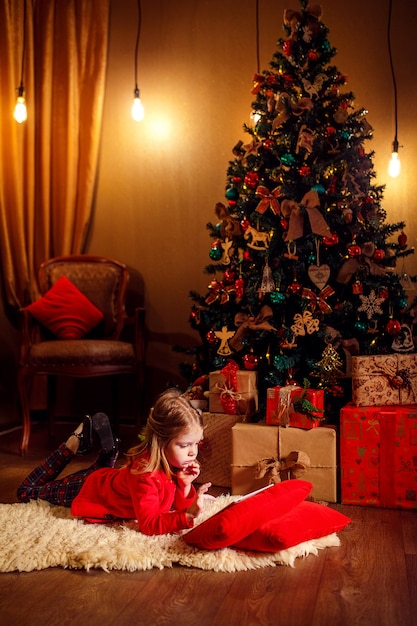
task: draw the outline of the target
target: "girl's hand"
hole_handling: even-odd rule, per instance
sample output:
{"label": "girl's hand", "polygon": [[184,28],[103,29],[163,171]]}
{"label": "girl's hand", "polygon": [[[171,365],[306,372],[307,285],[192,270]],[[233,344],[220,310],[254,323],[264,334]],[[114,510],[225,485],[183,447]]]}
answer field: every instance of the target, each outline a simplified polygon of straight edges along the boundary
{"label": "girl's hand", "polygon": [[215,500],[215,497],[207,493],[208,489],[210,488],[212,483],[208,482],[200,486],[197,491],[197,496],[195,500],[192,505],[188,508],[186,512],[189,519],[195,519],[204,509],[205,502],[208,500]]}
{"label": "girl's hand", "polygon": [[176,474],[177,483],[180,488],[184,489],[186,497],[188,495],[191,483],[199,476],[200,472],[200,464],[196,461],[192,461],[185,467],[179,470]]}

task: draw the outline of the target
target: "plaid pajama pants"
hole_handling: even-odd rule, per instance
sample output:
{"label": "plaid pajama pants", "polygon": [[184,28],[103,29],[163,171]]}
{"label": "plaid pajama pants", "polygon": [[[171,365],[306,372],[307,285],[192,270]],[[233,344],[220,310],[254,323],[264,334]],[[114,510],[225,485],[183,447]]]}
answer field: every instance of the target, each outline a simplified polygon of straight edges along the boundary
{"label": "plaid pajama pants", "polygon": [[75,455],[63,443],[26,477],[17,490],[17,497],[22,502],[27,502],[33,499],[47,500],[51,504],[70,507],[73,500],[78,494],[87,476],[102,466],[99,462],[100,457],[89,467],[60,479],[58,477]]}

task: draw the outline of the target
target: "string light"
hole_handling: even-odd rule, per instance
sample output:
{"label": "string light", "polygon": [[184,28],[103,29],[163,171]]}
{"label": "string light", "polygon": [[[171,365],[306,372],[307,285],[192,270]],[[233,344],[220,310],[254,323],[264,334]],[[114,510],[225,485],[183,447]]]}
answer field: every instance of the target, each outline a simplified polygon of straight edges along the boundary
{"label": "string light", "polygon": [[19,124],[27,120],[27,109],[24,94],[23,76],[24,72],[24,64],[26,41],[26,0],[24,0],[23,32],[23,43],[22,50],[21,69],[20,84],[17,90],[17,98],[14,110],[13,117]]}
{"label": "string light", "polygon": [[397,134],[398,134],[398,116],[397,93],[397,89],[396,80],[392,56],[391,43],[391,24],[392,4],[392,0],[390,0],[389,5],[388,30],[388,47],[391,71],[394,91],[394,105],[395,127],[395,133],[391,157],[388,168],[388,173],[392,178],[396,178],[400,173],[401,165],[398,153],[399,145]]}
{"label": "string light", "polygon": [[134,98],[131,110],[132,119],[138,122],[142,121],[144,118],[144,108],[142,102],[140,98],[140,91],[138,87],[138,82],[137,78],[138,70],[138,52],[140,36],[141,28],[142,17],[141,6],[141,0],[138,0],[138,22],[136,42],[135,51],[135,79]]}

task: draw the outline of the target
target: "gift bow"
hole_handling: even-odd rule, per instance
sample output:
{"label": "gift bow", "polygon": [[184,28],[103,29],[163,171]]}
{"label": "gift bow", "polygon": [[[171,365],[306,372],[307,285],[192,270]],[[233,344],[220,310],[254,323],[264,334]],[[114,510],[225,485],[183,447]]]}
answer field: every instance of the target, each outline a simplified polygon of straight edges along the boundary
{"label": "gift bow", "polygon": [[234,350],[239,351],[242,347],[242,341],[248,330],[275,331],[277,330],[271,325],[269,321],[273,316],[273,311],[268,305],[264,305],[256,317],[251,316],[246,313],[240,312],[235,315],[234,321],[237,331],[229,342],[229,344]]}
{"label": "gift bow", "polygon": [[313,305],[313,312],[317,305],[323,313],[330,313],[332,309],[330,305],[325,301],[328,297],[332,296],[335,292],[331,286],[327,285],[326,287],[321,290],[319,294],[314,293],[310,288],[304,288],[302,292],[302,296],[311,300]]}
{"label": "gift bow", "polygon": [[291,451],[287,457],[281,460],[278,460],[273,457],[262,459],[256,463],[255,479],[260,479],[267,475],[269,479],[269,484],[277,483],[286,480],[294,478],[299,478],[311,465],[309,456],[304,451]]}
{"label": "gift bow", "polygon": [[277,199],[280,195],[281,191],[281,187],[277,187],[271,191],[266,187],[262,185],[259,185],[256,190],[256,195],[261,198],[255,210],[259,213],[264,214],[266,210],[270,207],[274,214],[278,215],[280,211],[280,207],[279,203]]}
{"label": "gift bow", "polygon": [[304,218],[303,220],[302,209],[304,208],[309,219],[311,229],[312,233],[322,236],[327,236],[331,235],[330,229],[319,210],[320,202],[318,194],[316,190],[309,190],[303,197],[300,204],[293,200],[286,199],[281,202],[281,212],[284,218],[289,218],[289,227],[284,240],[287,241],[293,241],[303,236]]}

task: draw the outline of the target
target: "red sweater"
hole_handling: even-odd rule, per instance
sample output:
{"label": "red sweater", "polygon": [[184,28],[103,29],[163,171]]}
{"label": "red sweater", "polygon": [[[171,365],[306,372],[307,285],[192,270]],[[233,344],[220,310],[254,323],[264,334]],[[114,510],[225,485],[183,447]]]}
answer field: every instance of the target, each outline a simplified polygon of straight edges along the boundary
{"label": "red sweater", "polygon": [[185,511],[193,502],[196,496],[195,488],[191,486],[189,497],[185,498],[174,481],[169,479],[162,469],[152,473],[136,474],[131,471],[138,464],[135,460],[132,467],[124,467],[120,469],[110,468],[101,468],[91,473],[86,479],[79,494],[73,501],[71,508],[72,516],[86,518],[92,521],[107,521],[114,518],[123,519],[136,519],[141,532],[147,535],[153,535],[173,533],[183,529],[193,527],[193,521],[188,520]]}

